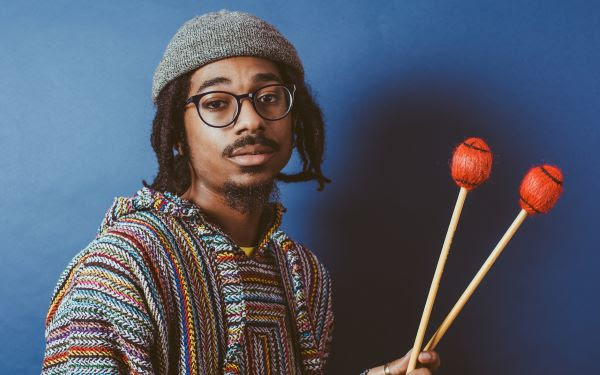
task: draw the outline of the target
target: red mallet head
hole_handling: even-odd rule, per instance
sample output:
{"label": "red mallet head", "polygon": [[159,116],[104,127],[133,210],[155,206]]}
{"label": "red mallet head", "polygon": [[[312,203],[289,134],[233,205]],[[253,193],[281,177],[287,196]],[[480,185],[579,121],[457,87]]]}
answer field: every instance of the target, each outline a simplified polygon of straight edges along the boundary
{"label": "red mallet head", "polygon": [[540,213],[547,213],[554,205],[562,192],[563,177],[559,168],[551,165],[544,165],[531,168],[522,180],[520,187],[520,206],[530,215]]}
{"label": "red mallet head", "polygon": [[452,177],[458,186],[471,190],[475,188],[489,178],[491,171],[493,157],[489,147],[485,141],[480,138],[468,138],[456,147],[452,158],[451,167],[451,173]]}

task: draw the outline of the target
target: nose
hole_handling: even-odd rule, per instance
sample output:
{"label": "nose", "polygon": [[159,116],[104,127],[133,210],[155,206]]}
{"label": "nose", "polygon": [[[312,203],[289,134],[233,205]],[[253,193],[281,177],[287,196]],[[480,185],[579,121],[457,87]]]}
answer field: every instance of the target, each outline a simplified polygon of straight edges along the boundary
{"label": "nose", "polygon": [[240,102],[239,114],[234,126],[236,129],[236,134],[240,135],[245,132],[252,133],[256,133],[264,131],[264,120],[258,114],[254,108],[252,102],[250,98],[243,98]]}

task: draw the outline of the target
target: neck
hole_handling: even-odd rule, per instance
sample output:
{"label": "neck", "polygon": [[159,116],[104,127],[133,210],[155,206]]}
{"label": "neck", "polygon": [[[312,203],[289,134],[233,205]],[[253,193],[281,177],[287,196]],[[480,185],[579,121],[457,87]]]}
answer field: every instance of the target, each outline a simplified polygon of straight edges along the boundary
{"label": "neck", "polygon": [[180,197],[192,201],[201,208],[208,220],[215,224],[239,246],[253,246],[257,245],[263,230],[265,220],[261,220],[266,213],[267,204],[263,202],[256,204],[251,203],[244,205],[239,199],[232,201],[231,197],[227,197],[224,192],[217,192],[203,184],[196,184],[192,183],[191,187]]}

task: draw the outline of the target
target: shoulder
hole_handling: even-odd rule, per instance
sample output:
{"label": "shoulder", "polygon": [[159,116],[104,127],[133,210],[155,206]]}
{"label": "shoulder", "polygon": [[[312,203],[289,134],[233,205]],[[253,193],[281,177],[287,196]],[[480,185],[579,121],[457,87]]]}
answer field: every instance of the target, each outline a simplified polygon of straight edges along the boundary
{"label": "shoulder", "polygon": [[304,279],[307,292],[307,301],[309,305],[313,307],[316,317],[321,316],[321,318],[325,318],[331,314],[332,305],[332,280],[329,272],[327,268],[318,258],[316,254],[303,244],[297,243],[298,257],[303,271]]}
{"label": "shoulder", "polygon": [[330,277],[328,269],[325,264],[321,261],[315,253],[308,248],[305,244],[301,243],[296,243],[296,247],[300,258],[302,259],[305,264],[305,269],[322,274],[323,278],[329,280]]}
{"label": "shoulder", "polygon": [[115,215],[113,207],[105,217],[94,240],[96,249],[104,251],[108,250],[116,252],[127,258],[139,268],[154,268],[171,255],[179,252],[180,247],[189,245],[187,239],[192,236],[192,226],[188,225],[188,219],[177,216],[170,212],[165,212],[152,208],[136,209],[129,212],[123,211]]}
{"label": "shoulder", "polygon": [[88,306],[92,310],[99,306],[103,306],[101,310],[105,311],[104,304],[109,302],[113,305],[124,304],[124,298],[131,302],[138,311],[144,310],[141,302],[143,293],[144,278],[147,271],[140,261],[139,254],[123,246],[106,236],[100,236],[92,241],[82,250],[74,256],[60,276],[53,293],[46,319],[46,325],[49,329],[61,324],[65,319],[73,314],[83,314],[82,306]]}
{"label": "shoulder", "polygon": [[161,225],[161,219],[153,212],[144,207],[134,199],[126,197],[116,197],[104,216],[95,236],[86,246],[75,254],[61,274],[58,281],[53,294],[53,300],[64,296],[77,285],[80,280],[87,275],[92,277],[95,273],[106,274],[115,274],[129,281],[140,280],[147,274],[148,260],[147,252],[157,235],[153,235]]}
{"label": "shoulder", "polygon": [[127,245],[125,241],[107,233],[99,235],[75,255],[71,259],[59,278],[57,285],[54,292],[54,297],[56,297],[60,290],[64,291],[68,290],[86,275],[92,276],[96,273],[104,273],[109,272],[132,281],[136,275],[141,274],[141,255],[139,249],[134,246]]}
{"label": "shoulder", "polygon": [[286,256],[287,261],[290,267],[301,269],[305,285],[310,289],[317,289],[328,294],[331,287],[331,278],[330,273],[327,267],[309,247],[302,243],[293,239],[281,230],[274,234],[274,238],[281,248]]}
{"label": "shoulder", "polygon": [[273,238],[286,254],[290,253],[292,257],[296,257],[303,263],[304,263],[311,268],[315,268],[324,272],[328,273],[327,269],[314,252],[307,246],[303,243],[292,239],[288,234],[281,230],[279,230],[273,234]]}
{"label": "shoulder", "polygon": [[[61,275],[55,288],[45,320],[46,348],[43,369],[43,373],[65,370],[69,367],[92,363],[99,368],[104,368],[103,373],[116,373],[116,369],[121,367],[126,354],[120,346],[125,342],[135,343],[136,355],[133,360],[127,358],[128,363],[139,368],[149,366],[146,360],[149,343],[153,342],[154,313],[147,303],[145,283],[143,282],[145,270],[139,266],[136,255],[106,236],[100,236],[73,257],[71,261]],[[81,351],[83,347],[87,348],[85,352]]]}

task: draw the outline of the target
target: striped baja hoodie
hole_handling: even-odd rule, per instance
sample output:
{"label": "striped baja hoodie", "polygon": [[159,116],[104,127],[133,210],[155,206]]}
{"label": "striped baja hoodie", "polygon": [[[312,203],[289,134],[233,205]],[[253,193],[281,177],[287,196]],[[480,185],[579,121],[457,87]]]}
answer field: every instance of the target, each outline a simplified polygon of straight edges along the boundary
{"label": "striped baja hoodie", "polygon": [[[130,197],[116,197],[101,223],[95,239],[74,257],[60,277],[54,291],[45,323],[46,346],[42,374],[242,374],[257,371],[255,366],[249,367],[246,334],[248,299],[242,281],[238,259],[241,249],[217,227],[208,221],[198,206],[173,194],[144,187]],[[271,203],[272,219],[255,252],[270,253],[280,277],[279,289],[286,303],[294,346],[294,353],[274,345],[269,346],[281,372],[313,374],[323,374],[332,338],[333,322],[331,283],[327,270],[307,248],[291,239],[279,228],[284,207],[279,203]],[[259,373],[275,372],[270,366],[265,366]]]}

